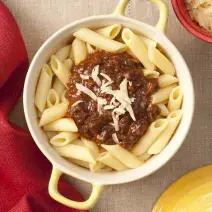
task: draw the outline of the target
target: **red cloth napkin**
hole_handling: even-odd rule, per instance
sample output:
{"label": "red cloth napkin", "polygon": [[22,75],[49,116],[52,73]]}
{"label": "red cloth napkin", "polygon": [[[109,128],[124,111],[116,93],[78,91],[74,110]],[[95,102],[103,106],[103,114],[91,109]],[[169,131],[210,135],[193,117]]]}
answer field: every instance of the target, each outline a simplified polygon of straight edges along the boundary
{"label": "red cloth napkin", "polygon": [[[51,167],[50,163],[49,163],[36,146],[29,133],[9,122],[7,118],[8,114],[20,95],[23,87],[25,75],[28,67],[28,61],[27,54],[23,40],[18,27],[12,15],[2,2],[0,0],[0,212],[58,212],[56,211],[65,212],[76,212],[77,210],[66,207],[53,200],[48,194],[48,182],[50,177]],[[71,199],[79,201],[83,201],[82,196],[69,185],[62,183],[59,185],[61,192]]]}

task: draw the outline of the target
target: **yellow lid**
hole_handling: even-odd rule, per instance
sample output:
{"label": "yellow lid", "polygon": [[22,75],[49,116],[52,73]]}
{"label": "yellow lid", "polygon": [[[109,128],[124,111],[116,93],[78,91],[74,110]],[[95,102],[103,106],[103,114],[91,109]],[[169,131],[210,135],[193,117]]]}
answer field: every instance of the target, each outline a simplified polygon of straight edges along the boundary
{"label": "yellow lid", "polygon": [[171,185],[164,193],[157,202],[154,207],[152,212],[208,212],[212,212],[212,165],[209,165],[191,172],[181,178]]}

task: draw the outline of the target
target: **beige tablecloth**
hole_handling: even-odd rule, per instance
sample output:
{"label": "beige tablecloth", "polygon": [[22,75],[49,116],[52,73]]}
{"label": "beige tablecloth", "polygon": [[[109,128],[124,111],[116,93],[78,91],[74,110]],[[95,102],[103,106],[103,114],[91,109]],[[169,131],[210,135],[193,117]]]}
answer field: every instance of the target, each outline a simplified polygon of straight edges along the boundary
{"label": "beige tablecloth", "polygon": [[[190,132],[184,144],[180,150],[171,161],[157,172],[148,178],[127,184],[107,187],[95,207],[90,211],[97,212],[135,212],[139,211],[146,212],[150,212],[156,200],[168,186],[178,178],[189,171],[212,162],[212,100],[212,46],[193,37],[181,26],[174,14],[169,0],[167,0],[170,7],[170,17],[167,31],[167,35],[180,51],[189,65],[194,82],[196,98],[195,116],[193,122]],[[30,58],[32,58],[38,49],[47,38],[63,26],[75,20],[95,14],[103,14],[110,13],[114,8],[119,0],[3,0],[13,13],[21,29],[26,43]],[[127,12],[130,17],[153,24],[157,21],[158,12],[154,6],[144,0],[131,0],[130,6]],[[11,120],[26,129],[21,100],[10,116]],[[83,193],[85,197],[89,194],[90,190],[87,184],[71,178],[70,181]]]}

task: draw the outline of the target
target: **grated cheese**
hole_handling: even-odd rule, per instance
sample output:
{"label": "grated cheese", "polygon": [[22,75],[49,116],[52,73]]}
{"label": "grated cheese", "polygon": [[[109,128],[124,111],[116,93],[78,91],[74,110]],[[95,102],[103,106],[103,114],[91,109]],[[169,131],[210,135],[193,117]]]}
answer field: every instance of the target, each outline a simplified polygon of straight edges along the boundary
{"label": "grated cheese", "polygon": [[86,80],[90,79],[89,78],[89,75],[86,75],[80,74],[81,79]]}
{"label": "grated cheese", "polygon": [[84,101],[81,100],[79,100],[75,102],[71,107],[73,107],[77,105],[82,102]]}
{"label": "grated cheese", "polygon": [[113,139],[116,144],[119,144],[119,141],[116,133],[113,133],[112,136]]}
{"label": "grated cheese", "polygon": [[112,81],[112,79],[107,75],[103,73],[100,73],[101,77],[102,76],[109,81]]}
{"label": "grated cheese", "polygon": [[93,68],[91,76],[94,81],[95,81],[98,86],[101,86],[101,81],[99,77],[98,78],[99,70],[99,65],[98,65]]}
{"label": "grated cheese", "polygon": [[187,6],[188,9],[192,19],[198,22],[200,26],[206,29],[207,31],[212,32],[212,0],[186,0]]}
{"label": "grated cheese", "polygon": [[86,94],[92,98],[92,99],[97,100],[97,97],[94,93],[94,92],[89,89],[81,84],[77,83],[76,84],[76,88],[80,91]]}

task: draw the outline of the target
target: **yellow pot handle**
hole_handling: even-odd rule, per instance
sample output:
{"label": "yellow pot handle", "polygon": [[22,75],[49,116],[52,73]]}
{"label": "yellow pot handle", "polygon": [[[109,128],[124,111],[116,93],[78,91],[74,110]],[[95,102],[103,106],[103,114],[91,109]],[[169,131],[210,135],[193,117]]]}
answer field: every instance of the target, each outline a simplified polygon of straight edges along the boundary
{"label": "yellow pot handle", "polygon": [[48,189],[51,197],[58,202],[69,207],[82,210],[87,210],[93,207],[99,198],[104,186],[102,185],[92,184],[92,191],[90,196],[89,199],[83,202],[77,202],[69,199],[61,195],[58,190],[58,182],[60,178],[63,173],[57,168],[53,166],[52,174],[51,175]]}
{"label": "yellow pot handle", "polygon": [[[149,1],[155,4],[156,4],[159,9],[160,13],[160,16],[158,22],[155,27],[159,29],[164,32],[167,25],[168,19],[169,10],[168,12],[168,5],[163,1],[165,0],[147,0]],[[122,15],[124,16],[126,8],[129,2],[129,0],[120,0],[118,5],[113,13],[116,14]]]}

